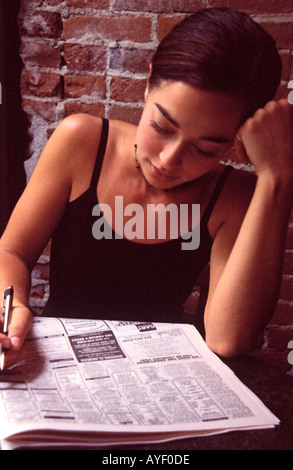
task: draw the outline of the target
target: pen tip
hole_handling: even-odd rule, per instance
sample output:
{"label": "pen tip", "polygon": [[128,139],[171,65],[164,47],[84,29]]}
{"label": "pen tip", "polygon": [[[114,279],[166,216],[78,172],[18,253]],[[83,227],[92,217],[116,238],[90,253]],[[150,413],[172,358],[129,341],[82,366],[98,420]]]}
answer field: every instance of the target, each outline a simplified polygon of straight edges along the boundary
{"label": "pen tip", "polygon": [[2,372],[4,370],[5,358],[5,354],[2,353],[1,355],[0,364],[0,371]]}

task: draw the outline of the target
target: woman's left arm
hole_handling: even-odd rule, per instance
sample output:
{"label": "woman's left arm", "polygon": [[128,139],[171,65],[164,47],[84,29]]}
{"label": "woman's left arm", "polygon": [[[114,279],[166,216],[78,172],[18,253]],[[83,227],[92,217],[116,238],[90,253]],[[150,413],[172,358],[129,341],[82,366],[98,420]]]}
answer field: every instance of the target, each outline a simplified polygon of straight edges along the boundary
{"label": "woman's left arm", "polygon": [[278,299],[282,275],[284,250],[293,193],[293,108],[286,99],[278,102],[271,102],[244,123],[239,132],[245,151],[255,168],[257,177],[255,189],[242,223],[239,225],[239,214],[231,215],[216,233],[211,254],[209,293],[205,313],[206,341],[210,348],[220,355],[228,357],[249,351],[253,346],[274,312]]}

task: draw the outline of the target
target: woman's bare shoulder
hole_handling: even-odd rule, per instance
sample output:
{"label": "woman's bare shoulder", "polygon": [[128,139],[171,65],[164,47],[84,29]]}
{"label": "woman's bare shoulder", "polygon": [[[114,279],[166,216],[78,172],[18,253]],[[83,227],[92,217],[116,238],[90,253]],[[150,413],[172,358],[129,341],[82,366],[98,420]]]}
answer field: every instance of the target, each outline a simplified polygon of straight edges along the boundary
{"label": "woman's bare shoulder", "polygon": [[70,116],[69,116],[60,122],[53,134],[52,137],[56,142],[62,144],[65,140],[70,148],[73,147],[78,149],[81,147],[85,149],[89,146],[94,144],[95,145],[99,142],[102,126],[102,119],[95,116],[84,114],[75,114]]}
{"label": "woman's bare shoulder", "polygon": [[97,152],[100,142],[102,127],[102,120],[101,118],[85,114],[75,114],[66,118],[59,124],[49,140],[45,150],[45,157],[49,156],[55,159],[55,163],[59,166],[61,172],[67,173],[67,175],[71,175],[72,187],[70,199],[73,199],[81,193],[87,185],[90,180]]}
{"label": "woman's bare shoulder", "polygon": [[57,127],[61,126],[68,129],[68,132],[71,128],[71,130],[76,131],[89,131],[92,126],[97,127],[97,126],[101,128],[102,124],[102,118],[100,117],[84,113],[76,113],[78,114],[73,114],[63,119]]}

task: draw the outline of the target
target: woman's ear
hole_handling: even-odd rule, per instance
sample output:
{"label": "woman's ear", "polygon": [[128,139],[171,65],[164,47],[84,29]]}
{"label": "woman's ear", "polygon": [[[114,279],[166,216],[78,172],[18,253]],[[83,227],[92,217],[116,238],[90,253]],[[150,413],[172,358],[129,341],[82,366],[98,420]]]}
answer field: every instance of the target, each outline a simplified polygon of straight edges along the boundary
{"label": "woman's ear", "polygon": [[147,85],[145,90],[144,97],[144,98],[146,102],[149,95],[149,86],[150,78],[152,74],[152,63],[150,63],[149,68],[149,74],[147,80]]}

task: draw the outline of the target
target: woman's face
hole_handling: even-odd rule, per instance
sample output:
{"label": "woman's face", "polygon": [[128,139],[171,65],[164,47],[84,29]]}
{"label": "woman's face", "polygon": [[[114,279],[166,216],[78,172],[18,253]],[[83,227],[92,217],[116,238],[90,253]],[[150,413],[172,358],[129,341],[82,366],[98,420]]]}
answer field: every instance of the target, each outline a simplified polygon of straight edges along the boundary
{"label": "woman's face", "polygon": [[142,171],[149,184],[158,189],[167,189],[198,178],[217,167],[227,151],[233,144],[235,136],[243,118],[243,106],[241,106],[240,100],[227,94],[203,91],[181,82],[168,81],[146,93],[146,105],[137,131],[137,156]]}

